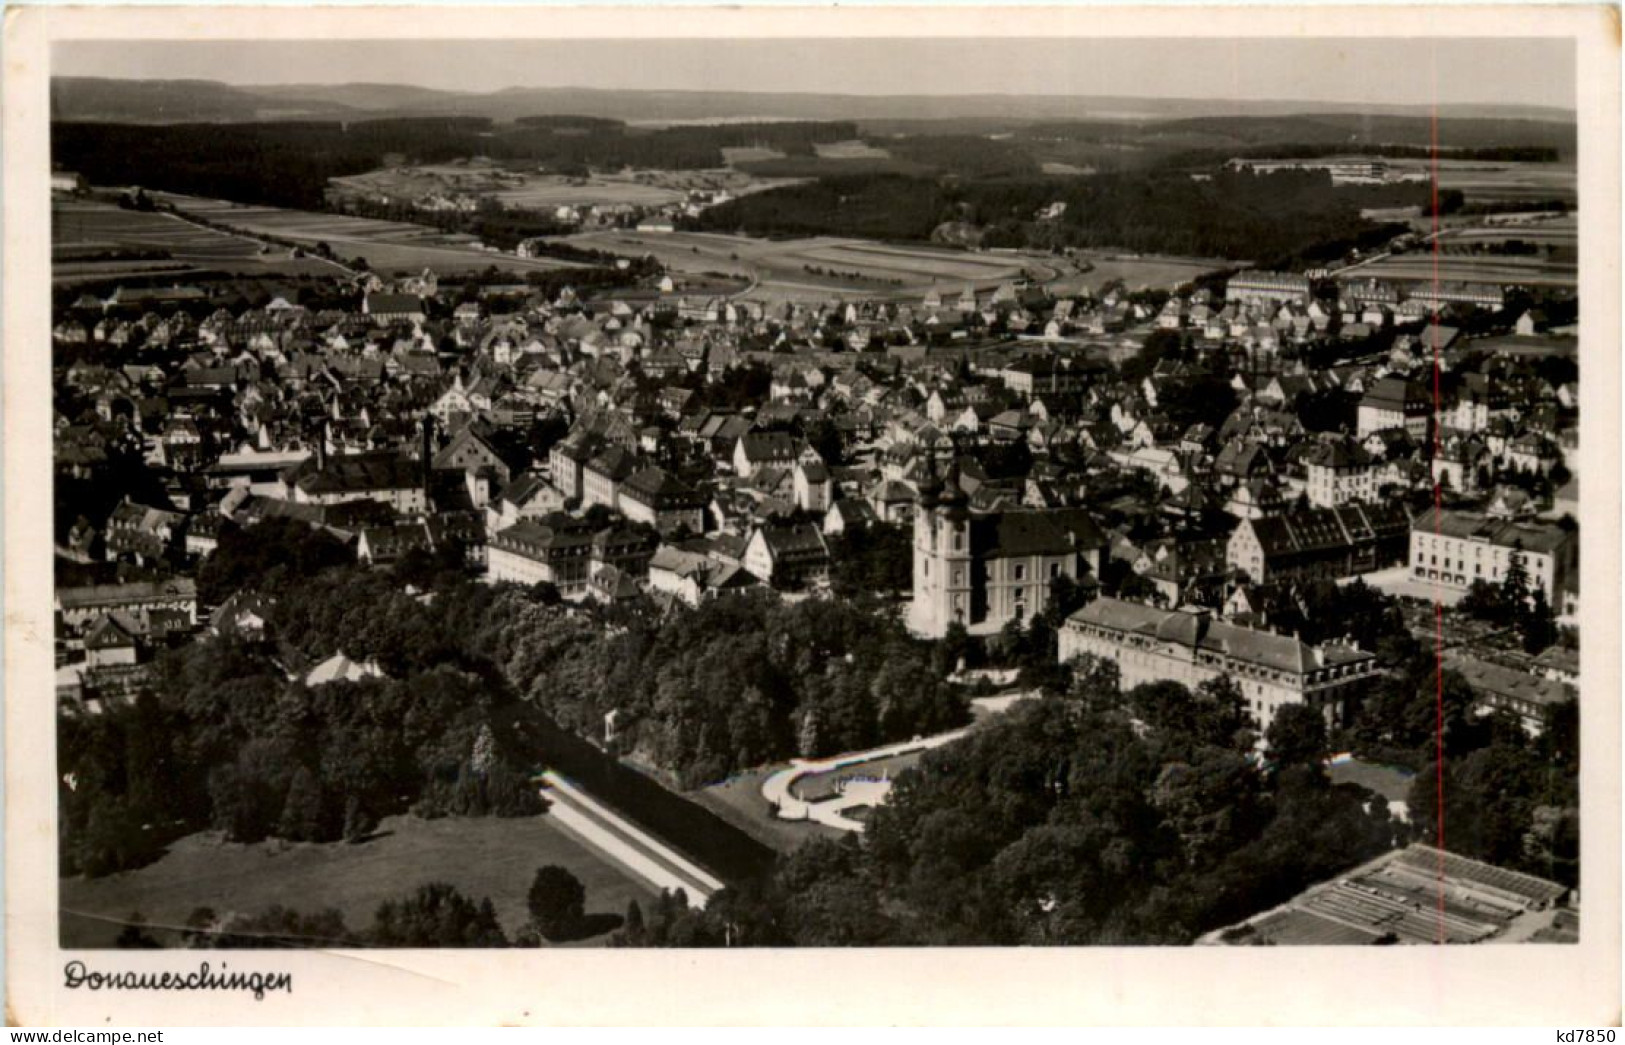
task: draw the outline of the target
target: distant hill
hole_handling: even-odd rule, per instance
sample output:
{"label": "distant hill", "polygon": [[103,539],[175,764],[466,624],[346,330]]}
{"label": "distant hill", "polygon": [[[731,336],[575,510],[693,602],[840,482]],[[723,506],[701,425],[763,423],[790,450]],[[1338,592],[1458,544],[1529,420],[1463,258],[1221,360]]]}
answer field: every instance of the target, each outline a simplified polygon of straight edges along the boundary
{"label": "distant hill", "polygon": [[[282,104],[316,107],[324,105],[365,114],[374,112],[443,111],[442,103],[463,96],[429,88],[398,84],[353,83],[337,85],[279,85],[242,88],[261,98],[273,99]],[[468,115],[486,115],[470,111]]]}
{"label": "distant hill", "polygon": [[140,123],[229,122],[310,117],[324,119],[340,118],[354,111],[335,100],[314,97],[302,99],[295,104],[278,101],[257,88],[247,89],[204,80],[119,80],[99,78],[59,77],[51,79],[51,111],[54,119]]}
{"label": "distant hill", "polygon": [[[1306,112],[1399,116],[1427,115],[1426,107],[1202,99],[988,95],[942,96],[912,95],[885,96],[746,92],[600,90],[584,88],[513,88],[487,93],[466,93],[395,84],[236,86],[210,81],[120,80],[69,76],[52,80],[53,120],[152,123],[286,119],[347,119],[413,115],[472,115],[507,121],[529,116],[569,114],[645,122],[675,122],[746,119],[813,120],[855,120],[883,133],[899,121],[961,120],[1015,127],[1027,122],[1073,120],[1155,121],[1209,117],[1275,117]],[[1573,112],[1537,106],[1443,106],[1440,116],[1574,122]]]}

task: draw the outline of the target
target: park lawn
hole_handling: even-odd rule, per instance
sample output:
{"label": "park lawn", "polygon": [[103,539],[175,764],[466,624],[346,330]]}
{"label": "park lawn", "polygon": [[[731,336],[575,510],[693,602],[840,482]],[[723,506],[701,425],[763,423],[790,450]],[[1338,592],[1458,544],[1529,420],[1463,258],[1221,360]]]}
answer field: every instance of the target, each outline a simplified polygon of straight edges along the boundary
{"label": "park lawn", "polygon": [[761,791],[762,782],[773,773],[786,767],[782,763],[737,774],[726,781],[689,792],[685,795],[778,853],[787,854],[808,840],[817,837],[840,838],[846,833],[819,823],[786,821],[776,818]]}
{"label": "park lawn", "polygon": [[[276,904],[309,913],[336,907],[351,930],[369,929],[378,906],[386,900],[402,898],[429,881],[446,881],[476,902],[489,896],[505,931],[511,938],[527,921],[526,894],[536,869],[550,863],[565,867],[585,885],[588,914],[622,914],[633,898],[646,908],[657,895],[647,884],[583,845],[543,815],[523,818],[447,818],[429,821],[403,815],[385,819],[374,839],[361,844],[264,842],[250,845],[224,843],[216,832],[197,833],[175,842],[164,857],[147,867],[98,879],[66,878],[59,881],[63,947],[110,947],[120,927],[115,922],[138,910],[151,925],[182,925],[195,907],[208,906],[219,912],[258,913]],[[605,935],[579,942],[602,945]]]}
{"label": "park lawn", "polygon": [[1391,802],[1406,802],[1415,774],[1402,768],[1354,760],[1329,766],[1328,774],[1333,784],[1354,783],[1376,792]]}

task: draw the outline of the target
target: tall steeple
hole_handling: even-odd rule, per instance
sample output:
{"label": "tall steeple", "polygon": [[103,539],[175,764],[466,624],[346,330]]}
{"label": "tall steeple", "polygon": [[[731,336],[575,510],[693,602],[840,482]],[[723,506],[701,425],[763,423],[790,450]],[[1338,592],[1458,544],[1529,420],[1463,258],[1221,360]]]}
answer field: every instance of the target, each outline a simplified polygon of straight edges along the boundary
{"label": "tall steeple", "polygon": [[918,485],[918,507],[924,511],[933,511],[937,506],[944,490],[944,484],[937,474],[934,457],[928,451],[926,461],[926,475]]}
{"label": "tall steeple", "polygon": [[969,496],[965,492],[961,483],[960,467],[957,457],[950,464],[947,477],[944,483],[944,489],[940,497],[940,503],[944,510],[945,516],[952,520],[961,520],[968,517]]}

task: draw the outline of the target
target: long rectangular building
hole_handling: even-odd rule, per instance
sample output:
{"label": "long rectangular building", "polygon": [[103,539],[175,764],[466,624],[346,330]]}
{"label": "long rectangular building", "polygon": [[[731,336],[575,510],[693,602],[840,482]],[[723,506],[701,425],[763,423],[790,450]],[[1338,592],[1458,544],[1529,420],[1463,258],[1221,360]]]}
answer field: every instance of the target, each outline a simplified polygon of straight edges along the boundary
{"label": "long rectangular building", "polygon": [[1405,555],[1407,536],[1411,531],[1411,518],[1402,506],[1393,504],[1351,504],[1340,507],[1311,509],[1242,520],[1230,537],[1226,557],[1231,568],[1245,572],[1255,582],[1291,579],[1335,579],[1357,575],[1400,563]]}
{"label": "long rectangular building", "polygon": [[184,614],[188,624],[195,623],[197,612],[196,582],[190,578],[176,577],[164,580],[58,588],[56,592],[56,608],[61,624],[72,633],[76,633],[103,615],[117,611],[144,620],[149,614],[160,611],[177,611]]}
{"label": "long rectangular building", "polygon": [[1571,892],[1565,885],[1420,844],[1392,851],[1302,893],[1282,905],[1197,940],[1203,945],[1422,945],[1518,942],[1574,942],[1578,935],[1578,912],[1564,902]]}
{"label": "long rectangular building", "polygon": [[1307,302],[1311,295],[1310,280],[1305,276],[1297,273],[1248,270],[1231,277],[1226,286],[1226,300],[1262,303],[1278,303],[1292,301]]}
{"label": "long rectangular building", "polygon": [[1542,590],[1550,605],[1566,612],[1565,597],[1572,587],[1578,560],[1578,532],[1554,523],[1497,519],[1474,512],[1448,510],[1422,512],[1410,528],[1410,561],[1412,577],[1464,592],[1479,580],[1497,586],[1504,581],[1515,556],[1521,560],[1532,595],[1534,588]]}
{"label": "long rectangular building", "polygon": [[1503,711],[1514,715],[1528,733],[1539,734],[1545,730],[1554,711],[1565,702],[1577,699],[1579,690],[1570,683],[1507,667],[1465,654],[1456,653],[1447,655],[1444,666],[1461,673],[1477,696],[1476,705],[1484,713]]}
{"label": "long rectangular building", "polygon": [[1240,687],[1248,709],[1261,730],[1267,729],[1277,711],[1286,704],[1307,704],[1321,710],[1331,725],[1343,722],[1346,702],[1359,686],[1379,674],[1375,654],[1342,645],[1313,646],[1298,639],[1212,619],[1209,615],[1165,610],[1103,596],[1071,615],[1058,635],[1058,658],[1064,663],[1083,653],[1116,662],[1123,688],[1169,679],[1192,688],[1221,675],[1229,675]]}
{"label": "long rectangular building", "polygon": [[525,519],[491,536],[485,550],[488,580],[494,583],[508,582],[526,585],[549,583],[569,598],[586,594],[593,576],[607,565],[630,577],[643,577],[654,549],[651,538],[638,530],[623,526],[611,526],[595,530],[590,524],[563,513],[552,513],[537,519]]}

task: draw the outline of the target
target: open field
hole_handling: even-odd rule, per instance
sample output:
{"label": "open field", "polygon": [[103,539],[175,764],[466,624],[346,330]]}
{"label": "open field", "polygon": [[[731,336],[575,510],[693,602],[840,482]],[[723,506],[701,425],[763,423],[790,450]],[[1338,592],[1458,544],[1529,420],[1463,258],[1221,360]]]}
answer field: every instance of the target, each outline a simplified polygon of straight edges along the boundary
{"label": "open field", "polygon": [[254,258],[263,245],[251,239],[193,225],[171,215],[147,211],[124,210],[107,204],[72,201],[58,203],[53,208],[52,236],[54,253],[71,255],[89,249],[117,247],[145,248],[166,251],[178,260],[208,262]]}
{"label": "open field", "polygon": [[1464,596],[1464,592],[1442,587],[1438,584],[1416,579],[1412,576],[1408,563],[1361,575],[1359,579],[1369,586],[1388,595],[1428,603],[1430,614],[1432,604],[1436,602],[1452,608]]}
{"label": "open field", "polygon": [[1340,762],[1335,762],[1328,767],[1328,775],[1334,784],[1353,783],[1377,792],[1390,802],[1405,803],[1414,777],[1413,773],[1401,767],[1383,765],[1352,759]]}
{"label": "open field", "polygon": [[[1220,259],[1148,255],[1127,255],[1102,252],[1080,252],[1078,258],[1093,267],[1081,278],[1082,285],[1096,291],[1109,282],[1121,279],[1129,289],[1169,289],[1193,280],[1202,274],[1224,268],[1245,267],[1247,263]],[[1071,287],[1071,281],[1066,279],[1064,286]]]}
{"label": "open field", "polygon": [[886,154],[835,158],[821,155],[805,156],[785,156],[781,158],[736,162],[739,169],[763,178],[781,179],[781,184],[801,180],[835,176],[871,174],[893,174],[926,175],[933,173],[934,169],[926,164]]}
{"label": "open field", "polygon": [[[1512,162],[1440,159],[1438,163],[1439,188],[1460,190],[1471,201],[1491,201],[1553,199],[1577,200],[1577,170],[1571,163]],[[1412,176],[1424,181],[1432,179],[1432,168],[1429,161],[1421,159],[1386,159],[1385,163],[1393,174]]]}
{"label": "open field", "polygon": [[900,247],[860,241],[838,241],[830,244],[805,247],[791,252],[796,256],[823,267],[835,266],[884,275],[900,276],[913,282],[924,276],[932,280],[982,282],[1007,278],[1013,263],[996,255],[978,254],[929,248]]}
{"label": "open field", "polygon": [[1576,251],[1578,247],[1577,219],[1571,215],[1543,221],[1519,224],[1481,225],[1449,230],[1441,238],[1442,249],[1447,252],[1464,248],[1516,241],[1558,251]]}
{"label": "open field", "polygon": [[983,291],[1020,275],[1024,267],[1040,282],[1058,276],[1053,260],[1039,254],[974,253],[924,245],[892,245],[863,240],[831,237],[773,240],[713,233],[604,231],[574,235],[564,240],[573,245],[631,255],[652,254],[667,267],[678,272],[721,272],[745,274],[757,283],[748,296],[776,300],[822,299],[845,293],[880,297],[915,298],[934,286],[957,293],[968,283]]}
{"label": "open field", "polygon": [[1458,160],[1441,160],[1439,164],[1440,188],[1461,190],[1469,200],[1577,199],[1577,171],[1571,164],[1551,163],[1487,163]]}
{"label": "open field", "polygon": [[[1578,218],[1573,214],[1526,221],[1495,223],[1478,216],[1469,224],[1449,228],[1438,237],[1437,278],[1442,282],[1472,282],[1568,288],[1578,285]],[[1374,278],[1427,283],[1435,280],[1435,257],[1430,245],[1426,245],[1410,254],[1384,254],[1339,272],[1339,278],[1359,279]],[[1538,251],[1530,254],[1477,253],[1516,240]]]}
{"label": "open field", "polygon": [[766,147],[754,146],[721,147],[725,163],[731,167],[737,164],[780,159],[784,158],[786,154],[779,150]]}
{"label": "open field", "polygon": [[98,879],[71,878],[60,881],[63,947],[110,947],[122,919],[139,910],[152,925],[181,925],[195,908],[208,905],[218,912],[257,913],[277,903],[307,912],[338,908],[351,930],[368,928],[380,902],[403,897],[425,883],[444,880],[475,901],[489,896],[505,931],[511,936],[526,922],[526,894],[536,868],[553,862],[570,870],[585,885],[588,914],[622,914],[632,898],[647,906],[654,894],[637,880],[585,847],[544,815],[519,819],[451,818],[429,821],[406,816],[386,818],[375,839],[359,845],[267,842],[251,845],[223,844],[214,833],[195,834],[177,842],[163,858],[147,867]]}
{"label": "open field", "polygon": [[526,172],[512,172],[486,166],[439,165],[431,166],[388,168],[346,178],[333,178],[333,188],[361,196],[381,196],[407,203],[432,195],[490,197],[508,206],[535,209],[552,209],[559,206],[616,205],[655,207],[683,201],[685,192],[629,178],[577,177]]}
{"label": "open field", "polygon": [[[731,167],[709,170],[597,172],[583,176],[554,174],[534,169],[503,168],[489,162],[472,162],[385,168],[353,176],[333,179],[330,184],[339,194],[367,198],[381,197],[409,204],[430,196],[492,199],[507,208],[550,211],[560,207],[629,207],[655,209],[685,202],[691,192],[728,192],[736,196],[788,184],[784,179],[762,179]],[[724,151],[729,163],[781,159],[783,154],[771,149],[741,148]]]}
{"label": "open field", "polygon": [[199,266],[183,262],[159,260],[127,260],[129,261],[67,262],[52,262],[52,282],[57,285],[75,285],[136,277],[167,276],[181,279],[207,270]]}
{"label": "open field", "polygon": [[[264,253],[261,241],[198,226],[169,214],[128,210],[100,202],[74,200],[53,202],[52,223],[53,280],[58,283],[75,283],[154,273],[182,275],[203,270],[228,271],[252,275],[338,272],[334,266],[313,258],[293,259],[286,248],[274,247]],[[96,253],[122,249],[166,252],[170,259],[80,260]]]}
{"label": "open field", "polygon": [[448,233],[426,226],[325,213],[256,206],[164,193],[156,196],[180,211],[246,231],[311,245],[326,242],[340,258],[364,257],[374,270],[384,273],[432,269],[438,273],[478,271],[490,266],[509,272],[545,271],[576,267],[573,263],[555,259],[522,259],[513,255],[475,249],[472,236]]}
{"label": "open field", "polygon": [[875,159],[888,159],[892,156],[888,150],[870,145],[860,140],[827,143],[815,143],[814,148],[816,153],[820,158],[836,160]]}
{"label": "open field", "polygon": [[1479,256],[1442,254],[1436,262],[1430,253],[1385,256],[1368,264],[1347,270],[1341,275],[1349,277],[1430,283],[1436,278],[1445,283],[1463,282],[1571,288],[1577,286],[1577,263],[1523,256]]}
{"label": "open field", "polygon": [[507,207],[534,209],[550,209],[562,206],[626,206],[655,208],[680,202],[685,198],[684,194],[667,188],[630,181],[605,181],[594,179],[583,184],[576,179],[541,177],[528,180],[523,187],[496,193],[495,197]]}

